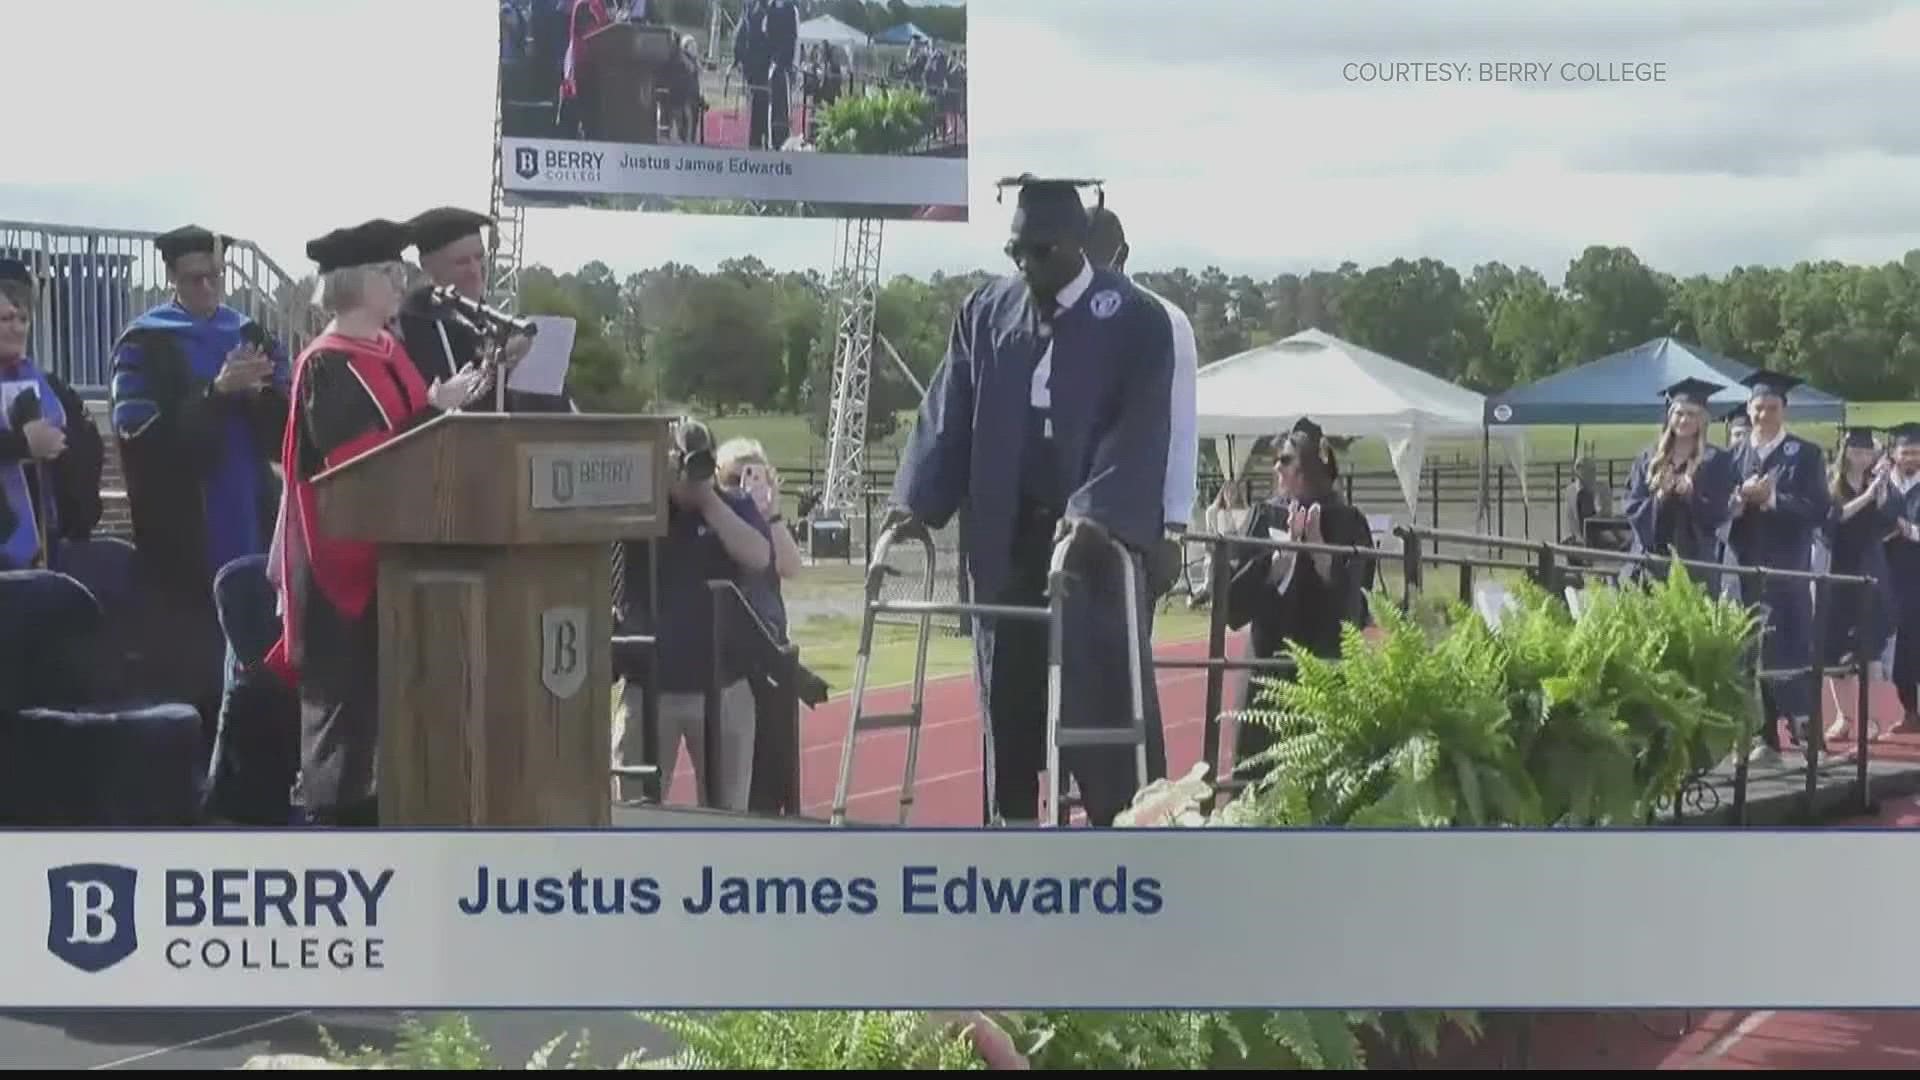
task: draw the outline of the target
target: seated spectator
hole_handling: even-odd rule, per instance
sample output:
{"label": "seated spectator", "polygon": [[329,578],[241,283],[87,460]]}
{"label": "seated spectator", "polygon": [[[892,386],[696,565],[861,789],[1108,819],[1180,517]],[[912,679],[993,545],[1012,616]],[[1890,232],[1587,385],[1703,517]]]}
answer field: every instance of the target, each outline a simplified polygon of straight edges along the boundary
{"label": "seated spectator", "polygon": [[[756,662],[751,648],[735,646],[741,635],[730,635],[716,658],[713,647],[714,600],[709,581],[730,581],[746,595],[761,587],[775,562],[769,526],[750,495],[720,485],[712,435],[705,425],[688,418],[675,427],[667,532],[655,541],[622,543],[615,609],[617,634],[651,634],[656,638],[651,669],[659,704],[654,759],[659,767],[663,797],[670,789],[682,740],[687,744],[703,806],[745,811],[752,779],[756,707],[750,680]],[[625,671],[615,728],[615,764],[628,767],[642,763],[640,679]],[[720,744],[710,756],[705,719],[707,694],[718,665]],[[638,798],[623,777],[620,799]]]}
{"label": "seated spectator", "polygon": [[1571,546],[1610,549],[1624,549],[1631,541],[1631,535],[1619,529],[1605,527],[1590,529],[1588,524],[1596,519],[1610,519],[1616,516],[1611,491],[1607,484],[1598,478],[1593,460],[1583,456],[1576,459],[1573,465],[1573,476],[1563,493],[1562,542]]}
{"label": "seated spectator", "polygon": [[60,378],[42,369],[28,353],[30,331],[38,300],[38,285],[31,269],[14,259],[0,259],[0,570],[59,569],[59,548],[63,542],[86,540],[102,514],[100,483],[104,460],[104,444],[80,397]]}

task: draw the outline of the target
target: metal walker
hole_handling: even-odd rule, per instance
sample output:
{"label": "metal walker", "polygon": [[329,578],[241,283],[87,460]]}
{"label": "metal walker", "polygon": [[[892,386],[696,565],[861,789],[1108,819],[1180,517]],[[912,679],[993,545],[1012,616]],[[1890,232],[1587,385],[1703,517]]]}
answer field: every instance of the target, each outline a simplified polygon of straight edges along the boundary
{"label": "metal walker", "polygon": [[[908,746],[900,798],[899,825],[906,826],[911,813],[924,708],[926,662],[934,615],[964,615],[979,618],[1043,621],[1048,624],[1047,737],[1048,809],[1056,827],[1068,826],[1070,808],[1064,798],[1060,757],[1062,749],[1131,746],[1135,754],[1136,790],[1149,783],[1139,604],[1139,571],[1130,553],[1113,537],[1104,538],[1121,563],[1124,588],[1135,601],[1126,605],[1131,724],[1123,728],[1069,728],[1061,726],[1064,611],[1066,593],[1075,575],[1065,568],[1066,559],[1083,534],[1071,533],[1053,546],[1046,607],[977,603],[944,603],[933,600],[937,567],[934,541],[925,528],[910,523],[885,529],[873,547],[866,582],[866,600],[855,671],[850,721],[845,736],[830,823],[845,826],[857,739],[865,731],[907,729]],[[917,616],[916,661],[909,705],[904,712],[867,714],[864,701],[876,620],[882,614]],[[921,600],[888,601],[880,596],[886,578],[901,574],[886,563],[897,540],[919,540],[927,556]],[[998,811],[994,737],[990,718],[982,725],[983,763],[989,826],[998,828],[1007,826]]]}

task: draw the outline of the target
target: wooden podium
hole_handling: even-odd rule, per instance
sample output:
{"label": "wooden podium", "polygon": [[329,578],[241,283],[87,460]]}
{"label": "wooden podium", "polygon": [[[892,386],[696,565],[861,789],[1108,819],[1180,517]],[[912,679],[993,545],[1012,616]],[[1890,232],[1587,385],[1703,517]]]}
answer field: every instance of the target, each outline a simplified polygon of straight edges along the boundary
{"label": "wooden podium", "polygon": [[611,823],[611,560],[614,541],[657,537],[667,521],[669,419],[631,416],[455,413],[442,416],[316,478],[320,527],[329,534],[379,543],[378,611],[380,704],[379,809],[382,826],[601,827]]}

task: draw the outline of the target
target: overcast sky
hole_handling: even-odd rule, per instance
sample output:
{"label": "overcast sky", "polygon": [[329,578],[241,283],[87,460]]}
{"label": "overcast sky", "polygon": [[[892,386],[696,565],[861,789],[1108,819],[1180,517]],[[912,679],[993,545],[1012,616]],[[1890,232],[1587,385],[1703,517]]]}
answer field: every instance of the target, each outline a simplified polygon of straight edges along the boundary
{"label": "overcast sky", "polygon": [[[1813,258],[1882,262],[1920,245],[1920,3],[1859,0],[977,0],[969,4],[973,224],[889,224],[885,272],[1000,267],[1007,208],[994,205],[993,178],[1024,171],[1103,176],[1132,237],[1135,269],[1208,264],[1259,274],[1428,254],[1463,268],[1492,259],[1541,267],[1553,280],[1587,243],[1628,244],[1660,268],[1684,274]],[[0,174],[0,218],[159,229],[191,220],[257,240],[292,273],[307,273],[304,240],[337,225],[452,201],[484,209],[489,192],[497,23],[491,0],[0,0],[10,88]],[[826,265],[834,251],[831,223],[543,209],[528,213],[527,260],[569,269],[596,258],[624,273],[672,259],[704,267],[748,253],[780,268]],[[1359,66],[1463,64],[1468,81],[1378,83],[1355,79]],[[1663,65],[1660,83],[1565,80],[1567,62],[1622,69]],[[1482,82],[1482,64],[1546,64],[1544,82]]]}

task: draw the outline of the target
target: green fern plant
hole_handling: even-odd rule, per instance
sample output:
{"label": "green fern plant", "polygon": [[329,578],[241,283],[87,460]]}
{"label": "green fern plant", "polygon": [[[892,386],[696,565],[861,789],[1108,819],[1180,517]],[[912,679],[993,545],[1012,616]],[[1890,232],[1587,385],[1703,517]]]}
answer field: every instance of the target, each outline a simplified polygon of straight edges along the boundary
{"label": "green fern plant", "polygon": [[817,1011],[785,1012],[648,1013],[640,1017],[671,1035],[681,1048],[662,1066],[685,1069],[720,1070],[980,1070],[985,1068],[964,1031],[932,1022],[925,1014],[914,1012]]}
{"label": "green fern plant", "polygon": [[[1241,722],[1263,725],[1275,732],[1275,744],[1246,762],[1255,779],[1244,796],[1256,806],[1250,823],[1373,826],[1377,827],[1530,824],[1540,819],[1540,799],[1523,767],[1508,727],[1503,654],[1489,635],[1451,631],[1436,639],[1381,592],[1371,598],[1382,640],[1373,644],[1351,623],[1344,630],[1340,658],[1325,660],[1297,647],[1290,650],[1297,670],[1293,681],[1267,681]],[[1311,822],[1297,820],[1304,808]]]}
{"label": "green fern plant", "polygon": [[820,113],[815,143],[820,152],[875,155],[901,155],[918,149],[932,133],[937,111],[934,101],[920,89],[888,88],[842,98],[827,107]]}

